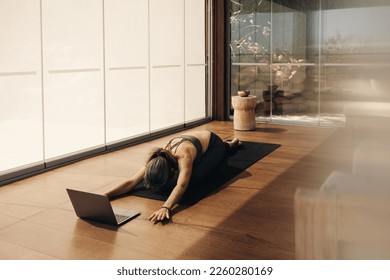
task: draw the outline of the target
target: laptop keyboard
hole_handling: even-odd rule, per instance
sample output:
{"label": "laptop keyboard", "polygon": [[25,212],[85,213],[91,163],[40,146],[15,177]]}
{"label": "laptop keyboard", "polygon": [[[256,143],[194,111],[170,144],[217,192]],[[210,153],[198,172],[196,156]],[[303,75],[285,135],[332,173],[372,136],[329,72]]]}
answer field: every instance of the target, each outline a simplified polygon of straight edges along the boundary
{"label": "laptop keyboard", "polygon": [[118,224],[128,219],[129,217],[125,215],[115,214],[116,219],[118,223]]}

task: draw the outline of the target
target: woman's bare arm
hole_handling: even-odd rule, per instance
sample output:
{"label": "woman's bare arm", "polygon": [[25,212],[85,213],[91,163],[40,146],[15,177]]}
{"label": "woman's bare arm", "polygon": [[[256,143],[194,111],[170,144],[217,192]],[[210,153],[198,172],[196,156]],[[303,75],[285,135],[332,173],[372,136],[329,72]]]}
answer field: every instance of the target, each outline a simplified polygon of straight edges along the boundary
{"label": "woman's bare arm", "polygon": [[169,213],[171,208],[178,203],[183,196],[189,184],[191,176],[192,171],[193,161],[188,155],[178,160],[179,168],[179,174],[178,179],[176,185],[172,191],[168,198],[161,208],[153,213],[149,218],[149,220],[158,222],[165,219],[169,219]]}
{"label": "woman's bare arm", "polygon": [[133,177],[117,185],[112,189],[105,194],[110,198],[124,194],[129,192],[135,188],[143,179],[145,172],[145,166],[144,166],[139,170],[137,171]]}

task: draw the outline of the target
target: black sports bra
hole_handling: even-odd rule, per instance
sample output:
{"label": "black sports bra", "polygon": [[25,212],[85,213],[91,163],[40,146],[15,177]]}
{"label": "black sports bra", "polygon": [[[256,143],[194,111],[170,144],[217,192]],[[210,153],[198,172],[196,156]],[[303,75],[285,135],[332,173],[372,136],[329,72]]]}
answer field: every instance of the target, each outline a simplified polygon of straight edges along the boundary
{"label": "black sports bra", "polygon": [[[176,153],[176,151],[179,145],[185,141],[189,141],[195,146],[197,153],[196,157],[194,161],[194,165],[198,164],[200,161],[202,157],[202,147],[200,142],[199,139],[193,136],[189,135],[182,135],[184,136],[179,136],[171,139],[168,143],[165,148],[170,148],[171,152],[174,148]],[[175,139],[179,139],[177,138],[181,138],[181,140],[172,145],[171,146],[171,142]]]}

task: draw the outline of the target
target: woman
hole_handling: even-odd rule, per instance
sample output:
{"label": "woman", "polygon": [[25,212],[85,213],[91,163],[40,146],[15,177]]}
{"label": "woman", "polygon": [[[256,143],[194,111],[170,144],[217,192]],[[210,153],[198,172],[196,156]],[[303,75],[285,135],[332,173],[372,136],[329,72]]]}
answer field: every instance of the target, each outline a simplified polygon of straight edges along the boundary
{"label": "woman", "polygon": [[224,142],[221,138],[214,133],[209,131],[197,131],[181,136],[175,137],[169,141],[165,148],[157,148],[153,149],[145,165],[130,179],[118,185],[105,194],[110,198],[132,191],[143,179],[146,187],[155,188],[163,187],[178,173],[176,182],[168,198],[160,209],[151,214],[149,220],[156,222],[170,218],[170,210],[183,196],[189,184],[191,179],[201,179],[210,171],[220,163],[229,149],[236,147],[240,142],[236,137],[231,141]]}

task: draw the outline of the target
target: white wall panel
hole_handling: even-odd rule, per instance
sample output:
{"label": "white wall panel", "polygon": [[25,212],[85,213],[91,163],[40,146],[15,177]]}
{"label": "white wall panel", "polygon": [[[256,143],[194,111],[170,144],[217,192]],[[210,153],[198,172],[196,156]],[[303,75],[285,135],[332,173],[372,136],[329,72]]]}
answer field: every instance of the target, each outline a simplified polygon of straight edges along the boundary
{"label": "white wall panel", "polygon": [[43,161],[42,106],[40,36],[40,9],[39,0],[0,0],[0,7],[0,122],[0,173],[5,170]]}
{"label": "white wall panel", "polygon": [[40,64],[41,60],[40,49],[40,11],[39,0],[0,0],[0,36],[1,41],[0,46],[0,72],[19,72],[36,71],[40,72]]}
{"label": "white wall panel", "polygon": [[180,0],[150,0],[150,48],[151,66],[178,65],[182,65],[184,57],[184,1]]}
{"label": "white wall panel", "polygon": [[101,0],[42,0],[43,20],[44,70],[58,70],[102,68],[103,62],[103,9]]}
{"label": "white wall panel", "polygon": [[184,101],[182,77],[183,72],[181,67],[171,67],[167,68],[151,68],[151,75],[152,79],[151,86],[151,127],[152,131],[184,123]]}
{"label": "white wall panel", "polygon": [[130,0],[105,0],[104,12],[105,20],[105,56],[106,66],[108,69],[114,67],[141,67],[148,66],[148,55],[149,51],[148,40],[149,35],[148,30],[148,1]]}
{"label": "white wall panel", "polygon": [[106,142],[112,142],[149,132],[149,87],[148,70],[146,69],[134,69],[110,71],[106,72],[106,106],[107,110],[106,127]]}
{"label": "white wall panel", "polygon": [[185,121],[187,122],[206,117],[206,65],[206,51],[205,8],[205,0],[186,0],[185,3]]}
{"label": "white wall panel", "polygon": [[44,86],[45,147],[45,154],[48,159],[70,153],[99,146],[104,144],[104,114],[103,47],[103,6],[101,0],[42,0],[43,22]]}
{"label": "white wall panel", "polygon": [[112,142],[149,132],[149,38],[148,1],[130,0],[105,0],[105,49],[106,83],[106,142]]}
{"label": "white wall panel", "polygon": [[185,3],[185,58],[186,64],[194,64],[205,63],[206,38],[205,27],[205,0],[186,0]]}
{"label": "white wall panel", "polygon": [[185,121],[188,122],[206,117],[206,97],[205,93],[206,89],[206,81],[205,66],[199,65],[201,66],[190,66],[186,67],[185,90]]}
{"label": "white wall panel", "polygon": [[45,154],[48,159],[99,146],[104,144],[104,105],[103,92],[101,82],[101,71],[73,73],[63,73],[49,74],[45,84]]}
{"label": "white wall panel", "polygon": [[151,130],[161,129],[166,127],[184,124],[184,1],[180,0],[150,0],[150,57],[150,82]]}
{"label": "white wall panel", "polygon": [[40,74],[28,75],[0,76],[0,172],[1,171],[43,161],[43,145],[42,122],[42,97],[40,83]]}

